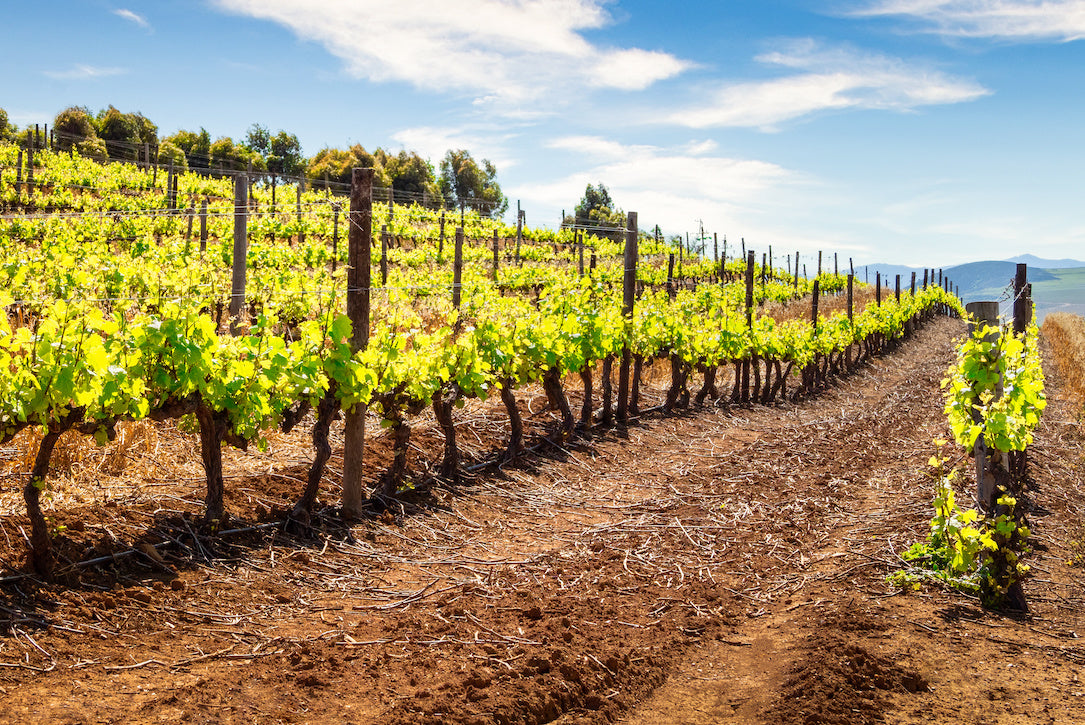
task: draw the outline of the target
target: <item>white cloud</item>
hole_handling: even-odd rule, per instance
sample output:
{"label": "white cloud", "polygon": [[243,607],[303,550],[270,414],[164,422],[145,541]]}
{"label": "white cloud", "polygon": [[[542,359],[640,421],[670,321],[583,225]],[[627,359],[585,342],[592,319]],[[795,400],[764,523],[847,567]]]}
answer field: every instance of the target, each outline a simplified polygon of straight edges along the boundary
{"label": "white cloud", "polygon": [[595,136],[584,135],[586,136],[569,136],[556,139],[547,143],[548,148],[573,152],[582,156],[593,157],[597,159],[616,160],[627,158],[631,155],[637,155],[647,153],[656,153],[656,148],[649,146],[630,146],[614,141]]}
{"label": "white cloud", "polygon": [[516,165],[509,155],[505,143],[513,138],[513,134],[483,130],[421,126],[404,129],[393,134],[392,139],[430,161],[436,169],[447,150],[468,149],[477,162],[487,158],[502,172]]}
{"label": "white cloud", "polygon": [[613,88],[624,90],[642,90],[657,82],[677,75],[692,66],[688,63],[666,53],[637,49],[606,52],[596,60],[589,79],[589,84],[596,87]]}
{"label": "white cloud", "polygon": [[128,9],[115,9],[112,13],[147,30],[152,29],[146,18]]}
{"label": "white cloud", "polygon": [[718,148],[718,143],[710,139],[700,141],[693,141],[685,146],[685,152],[692,156],[699,156],[713,152]]}
{"label": "white cloud", "polygon": [[853,14],[860,16],[899,16],[910,17],[930,26],[934,33],[955,37],[994,38],[1017,40],[1038,40],[1071,41],[1085,38],[1085,0],[880,0]]}
{"label": "white cloud", "polygon": [[124,74],[128,72],[126,69],[113,67],[97,67],[84,64],[77,64],[67,70],[57,71],[43,71],[44,75],[55,80],[90,80]]}
{"label": "white cloud", "polygon": [[936,70],[912,66],[895,58],[843,49],[825,49],[810,41],[800,41],[783,50],[764,54],[756,59],[762,63],[797,72],[780,78],[727,85],[718,89],[709,104],[684,110],[669,116],[667,121],[694,128],[723,127],[758,127],[770,130],[775,124],[821,111],[849,109],[875,109],[909,111],[921,106],[969,101],[986,95],[990,92],[974,82],[956,78]]}
{"label": "white cloud", "polygon": [[606,27],[612,20],[603,7],[607,0],[324,0],[320,4],[298,0],[214,0],[221,9],[282,24],[303,38],[320,44],[343,61],[350,75],[375,81],[403,81],[425,89],[473,93],[515,104],[568,90],[571,86],[637,90],[680,73],[693,65],[666,53],[636,49],[603,48],[588,41],[581,32]]}
{"label": "white cloud", "polygon": [[639,212],[641,226],[647,227],[659,224],[667,233],[695,229],[697,220],[704,220],[707,229],[736,229],[739,217],[750,218],[756,214],[750,209],[761,205],[767,191],[794,184],[801,180],[797,174],[769,162],[703,155],[712,147],[702,142],[671,149],[647,145],[626,145],[604,138],[588,136],[572,136],[552,140],[547,148],[569,152],[595,161],[583,165],[582,170],[552,182],[520,185],[506,190],[511,198],[523,198],[532,210],[541,209],[547,218],[559,216],[556,210],[570,207],[582,195],[587,184],[604,183],[617,203],[625,210]]}
{"label": "white cloud", "polygon": [[39,122],[43,119],[52,117],[53,111],[48,111],[32,110],[28,111],[15,108],[7,109],[9,123],[18,126],[23,126]]}

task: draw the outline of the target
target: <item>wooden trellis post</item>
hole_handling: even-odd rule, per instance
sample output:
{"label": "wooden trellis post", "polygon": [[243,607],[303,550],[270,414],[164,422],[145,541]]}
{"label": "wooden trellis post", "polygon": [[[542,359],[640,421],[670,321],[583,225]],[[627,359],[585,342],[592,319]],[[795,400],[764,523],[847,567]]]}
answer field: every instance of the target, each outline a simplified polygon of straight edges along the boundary
{"label": "wooden trellis post", "polygon": [[[977,437],[973,450],[975,463],[976,487],[976,497],[978,506],[984,511],[989,511],[994,501],[996,481],[989,469],[988,463],[989,453],[982,433]],[[999,335],[997,331],[999,324],[999,305],[997,301],[970,302],[965,310],[973,316],[975,323],[969,326],[969,335],[973,332],[975,326],[988,325],[996,330],[985,340],[989,342],[997,342]],[[973,409],[972,414],[974,422],[982,424],[982,418],[980,412]],[[1001,394],[1001,385],[996,391],[996,400]]]}
{"label": "wooden trellis post", "polygon": [[[355,168],[352,172],[348,239],[347,312],[352,324],[351,349],[356,352],[367,347],[369,334],[372,230],[372,197],[374,168]],[[362,513],[363,491],[362,484],[365,414],[365,406],[358,405],[344,412],[344,458],[342,484],[343,489],[342,512],[344,519],[359,518]]]}
{"label": "wooden trellis post", "polygon": [[245,304],[247,255],[248,181],[244,174],[239,174],[235,179],[233,260],[231,293],[229,310],[231,334],[236,335],[241,332],[241,319]]}
{"label": "wooden trellis post", "polygon": [[637,212],[628,212],[624,253],[623,284],[623,318],[625,322],[626,341],[623,346],[619,371],[619,381],[616,417],[619,424],[625,426],[628,422],[630,379],[630,370],[632,359],[632,354],[629,342],[629,336],[632,326],[636,287],[636,274],[638,259],[638,237]]}

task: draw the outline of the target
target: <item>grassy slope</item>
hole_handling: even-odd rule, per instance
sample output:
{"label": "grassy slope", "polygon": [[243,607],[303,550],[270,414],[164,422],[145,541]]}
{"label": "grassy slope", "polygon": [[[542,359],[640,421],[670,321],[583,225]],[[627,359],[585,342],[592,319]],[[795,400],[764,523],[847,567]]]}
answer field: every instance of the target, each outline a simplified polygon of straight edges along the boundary
{"label": "grassy slope", "polygon": [[[1085,316],[1085,267],[1036,270],[1030,269],[1030,278],[1033,278],[1033,293],[1038,321],[1042,322],[1044,316],[1051,312],[1062,311]],[[1004,296],[1005,286],[989,286],[973,289],[966,296],[966,301],[981,300],[999,300]],[[1007,300],[1003,303],[1008,306]]]}

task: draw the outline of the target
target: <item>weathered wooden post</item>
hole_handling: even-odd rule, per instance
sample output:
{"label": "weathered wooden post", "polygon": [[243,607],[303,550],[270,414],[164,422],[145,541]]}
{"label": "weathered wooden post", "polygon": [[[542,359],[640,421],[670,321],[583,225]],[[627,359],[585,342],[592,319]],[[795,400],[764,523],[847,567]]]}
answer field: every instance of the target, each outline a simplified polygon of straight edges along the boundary
{"label": "weathered wooden post", "polygon": [[619,371],[619,380],[616,418],[620,425],[628,425],[629,411],[630,369],[632,358],[630,344],[636,288],[636,274],[638,259],[638,235],[637,212],[629,212],[627,218],[627,227],[624,251],[623,284],[623,299],[624,339]]}
{"label": "weathered wooden post", "polygon": [[30,137],[30,132],[28,132],[27,145],[27,192],[30,197],[34,192],[34,158],[35,152],[33,144]]}
{"label": "weathered wooden post", "polygon": [[382,286],[387,286],[387,280],[388,272],[387,261],[389,237],[387,225],[382,225],[380,235],[380,266],[381,282]]}
{"label": "weathered wooden post", "polygon": [[1018,263],[1015,270],[1014,287],[1013,320],[1014,333],[1018,335],[1024,334],[1031,320],[1030,299],[1026,291],[1027,283],[1027,264]]}
{"label": "weathered wooden post", "polygon": [[454,308],[458,310],[461,304],[462,292],[462,282],[463,253],[464,231],[462,227],[456,228],[453,267],[452,302]]}
{"label": "weathered wooden post", "polygon": [[445,236],[445,211],[442,209],[439,221],[438,257],[439,262],[443,256],[443,248]]}
{"label": "weathered wooden post", "polygon": [[247,245],[247,220],[248,214],[247,201],[248,187],[247,178],[243,173],[235,176],[234,211],[234,230],[232,284],[229,310],[231,334],[237,336],[241,331],[241,318],[245,308]]}
{"label": "weathered wooden post", "polygon": [[206,250],[208,238],[208,201],[205,196],[201,202],[200,217],[200,251],[202,255]]}
{"label": "weathered wooden post", "polygon": [[[369,334],[372,228],[372,199],[374,168],[353,168],[352,175],[348,235],[347,312],[352,324],[351,348],[354,353],[367,347]],[[346,520],[361,517],[363,497],[362,479],[364,446],[365,406],[358,405],[344,411],[344,458],[342,484],[343,489],[342,514]]]}
{"label": "weathered wooden post", "polygon": [[332,206],[333,216],[332,254],[332,272],[336,271],[337,267],[339,234],[339,217],[341,206],[339,202],[333,202]]}
{"label": "weathered wooden post", "polygon": [[[305,240],[305,234],[302,227],[303,221],[302,196],[305,185],[304,177],[300,177],[296,189],[296,211],[297,233],[298,246],[303,245]],[[370,229],[372,223],[370,218]]]}
{"label": "weathered wooden post", "polygon": [[[986,445],[982,431],[974,445],[975,472],[977,485],[976,496],[978,506],[985,512],[993,509],[996,487],[996,480],[989,467],[989,452]],[[997,301],[981,301],[969,303],[965,309],[975,320],[969,324],[969,334],[971,335],[977,327],[988,326],[994,330],[984,340],[988,342],[997,342],[999,335],[999,305]],[[982,414],[974,408],[972,412],[973,422],[983,425]],[[996,399],[1001,396],[1001,385],[999,385],[995,395]]]}
{"label": "weathered wooden post", "polygon": [[[745,313],[747,328],[752,330],[754,294],[755,251],[749,250],[746,257],[747,261],[745,276]],[[741,381],[741,399],[744,403],[749,401],[750,367],[751,362],[748,355],[742,362]]]}
{"label": "weathered wooden post", "polygon": [[585,244],[583,234],[582,232],[574,232],[574,238],[578,240],[577,246],[578,250],[578,268],[579,276],[584,276],[585,271],[584,258]]}
{"label": "weathered wooden post", "polygon": [[668,261],[667,276],[666,289],[670,298],[673,300],[676,296],[676,292],[674,282],[674,275],[675,257],[672,251],[668,256]]}
{"label": "weathered wooden post", "polygon": [[[493,232],[492,251],[492,280],[496,283],[498,278],[499,256],[499,233],[496,227]],[[583,274],[583,260],[582,249],[581,252],[581,277]]]}
{"label": "weathered wooden post", "polygon": [[847,279],[847,311],[849,324],[853,323],[854,298],[853,293],[854,274],[849,273]]}
{"label": "weathered wooden post", "polygon": [[166,207],[169,213],[172,213],[173,209],[173,188],[174,166],[173,162],[171,160],[167,168],[167,173],[165,193],[166,201]]}
{"label": "weathered wooden post", "polygon": [[[1019,263],[1016,268],[1014,282],[1013,325],[1014,335],[1021,336],[1025,334],[1033,315],[1031,295],[1031,286],[1027,281],[1027,264]],[[1021,482],[1026,474],[1027,464],[1027,450],[1011,451],[1008,455],[1008,469],[1015,482]]]}
{"label": "weathered wooden post", "polygon": [[523,233],[524,213],[521,209],[519,199],[517,202],[517,228],[516,235],[515,258],[515,263],[519,266],[521,262],[520,252]]}

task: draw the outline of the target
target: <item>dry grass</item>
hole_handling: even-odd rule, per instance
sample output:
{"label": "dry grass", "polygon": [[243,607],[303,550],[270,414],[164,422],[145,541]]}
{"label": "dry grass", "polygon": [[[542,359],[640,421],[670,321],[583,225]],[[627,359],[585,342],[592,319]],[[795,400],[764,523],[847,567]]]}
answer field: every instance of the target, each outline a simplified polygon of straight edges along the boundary
{"label": "dry grass", "polygon": [[[800,299],[781,303],[777,302],[766,303],[758,313],[759,317],[769,316],[780,322],[793,319],[810,319],[812,301],[810,295]],[[838,294],[826,294],[819,297],[819,316],[827,317],[835,313],[847,313],[847,296],[846,291]],[[875,287],[856,287],[853,294],[853,306],[854,314],[858,315],[869,305],[874,304],[876,296]],[[883,301],[893,298],[893,291],[882,290]]]}
{"label": "dry grass", "polygon": [[1050,345],[1059,369],[1067,386],[1079,402],[1085,402],[1085,318],[1065,312],[1055,312],[1046,316],[1042,328],[1042,334]]}

